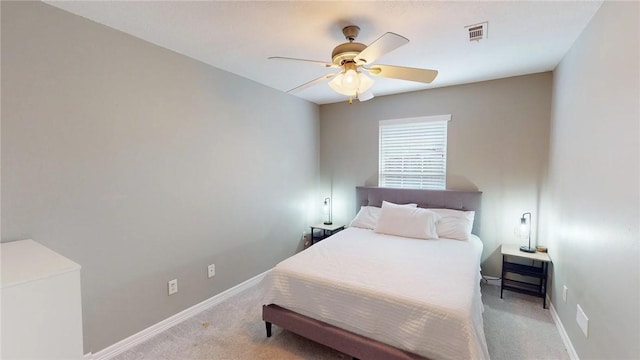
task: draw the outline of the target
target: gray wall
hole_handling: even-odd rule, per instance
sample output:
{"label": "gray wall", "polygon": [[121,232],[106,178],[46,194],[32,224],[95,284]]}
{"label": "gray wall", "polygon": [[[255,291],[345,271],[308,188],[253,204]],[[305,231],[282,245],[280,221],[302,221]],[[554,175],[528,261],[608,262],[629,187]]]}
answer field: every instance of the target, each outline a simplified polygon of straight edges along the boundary
{"label": "gray wall", "polygon": [[[32,238],[82,265],[82,281],[85,353],[95,352],[260,273],[297,250],[302,232],[313,218],[319,162],[319,111],[317,106],[225,72],[39,2],[2,2],[2,111],[2,212],[2,241]],[[167,280],[179,279],[179,294],[167,296]],[[205,266],[216,263],[217,276],[207,279]]]}
{"label": "gray wall", "polygon": [[[640,2],[605,2],[554,72],[553,97],[549,174],[544,187],[544,237],[550,239],[550,254],[554,262],[554,278],[551,298],[567,333],[581,359],[640,359],[640,179],[639,175],[640,159],[640,71],[639,24]],[[576,304],[580,304],[589,319],[589,335],[585,337],[576,322]],[[569,288],[566,305],[562,299],[562,285]]]}
{"label": "gray wall", "polygon": [[499,276],[500,270],[500,243],[521,243],[513,231],[519,227],[519,218],[523,212],[532,212],[536,224],[538,211],[538,195],[543,174],[547,166],[549,122],[552,78],[551,72],[531,75],[376,98],[366,102],[349,105],[345,102],[320,106],[321,122],[321,192],[334,194],[334,218],[338,221],[349,222],[355,214],[355,185],[378,185],[378,120],[431,115],[451,114],[448,131],[447,189],[478,189],[483,192],[483,210],[481,222],[481,236],[485,245],[483,271],[485,275]]}

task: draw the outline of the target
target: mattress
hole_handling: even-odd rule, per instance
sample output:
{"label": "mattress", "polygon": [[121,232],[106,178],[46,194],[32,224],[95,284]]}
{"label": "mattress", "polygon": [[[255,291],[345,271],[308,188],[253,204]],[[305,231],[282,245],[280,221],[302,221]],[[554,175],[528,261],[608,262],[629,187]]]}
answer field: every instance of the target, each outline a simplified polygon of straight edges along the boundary
{"label": "mattress", "polygon": [[483,243],[475,235],[468,241],[444,239],[422,240],[379,234],[367,229],[348,228],[279,263],[265,277],[264,304],[275,304],[298,313],[430,359],[489,359],[483,327],[480,287],[480,261]]}

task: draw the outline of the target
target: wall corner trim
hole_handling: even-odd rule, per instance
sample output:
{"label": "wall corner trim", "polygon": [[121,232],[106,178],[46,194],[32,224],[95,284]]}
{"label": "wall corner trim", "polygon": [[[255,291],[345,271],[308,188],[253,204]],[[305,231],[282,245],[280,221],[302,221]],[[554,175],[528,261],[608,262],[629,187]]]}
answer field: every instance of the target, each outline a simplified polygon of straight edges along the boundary
{"label": "wall corner trim", "polygon": [[258,284],[267,274],[270,270],[264,272],[195,305],[180,312],[151,326],[96,353],[89,352],[83,356],[83,360],[108,360],[124,352],[156,335],[192,317],[253,286]]}
{"label": "wall corner trim", "polygon": [[570,339],[561,321],[549,296],[547,296],[547,302],[549,305],[550,313],[555,324],[559,332],[566,349],[571,360],[580,360],[575,349],[572,344]]}

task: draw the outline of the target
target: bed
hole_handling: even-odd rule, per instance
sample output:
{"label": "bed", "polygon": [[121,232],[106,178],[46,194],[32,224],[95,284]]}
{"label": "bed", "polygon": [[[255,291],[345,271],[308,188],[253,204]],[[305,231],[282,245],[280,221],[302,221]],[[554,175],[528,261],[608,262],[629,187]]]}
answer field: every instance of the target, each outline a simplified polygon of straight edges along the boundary
{"label": "bed", "polygon": [[[475,234],[479,233],[481,193],[476,191],[420,190],[356,187],[357,216],[350,227],[279,263],[265,276],[263,316],[268,338],[273,324],[354,357],[362,359],[489,359],[483,327],[480,287],[480,261],[483,244]],[[447,236],[417,238],[383,230],[385,224],[395,227],[405,219],[390,218],[391,214],[408,213],[420,216],[436,216],[436,224],[446,224],[447,211],[434,209],[454,209],[471,221],[465,231],[468,235],[446,232],[453,228],[428,228],[427,232],[440,232]],[[413,225],[401,224],[399,231],[411,231]],[[375,211],[376,217],[368,216],[370,211]]]}

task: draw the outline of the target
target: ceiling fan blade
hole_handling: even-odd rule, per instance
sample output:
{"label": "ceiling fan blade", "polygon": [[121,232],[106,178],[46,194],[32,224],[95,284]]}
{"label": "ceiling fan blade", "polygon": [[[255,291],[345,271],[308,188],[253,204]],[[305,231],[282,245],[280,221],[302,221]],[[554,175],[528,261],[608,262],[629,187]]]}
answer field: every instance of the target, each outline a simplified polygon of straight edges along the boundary
{"label": "ceiling fan blade", "polygon": [[293,58],[285,57],[277,57],[273,56],[275,57],[268,57],[269,60],[280,60],[295,61],[304,62],[315,63],[323,66],[328,68],[333,67],[338,67],[337,65],[325,61],[321,61],[304,59]]}
{"label": "ceiling fan blade", "polygon": [[361,103],[362,102],[372,99],[374,96],[372,92],[371,91],[367,91],[361,94],[358,94],[358,99]]}
{"label": "ceiling fan blade", "polygon": [[287,91],[287,93],[299,92],[300,91],[315,85],[326,80],[332,79],[334,77],[339,73],[334,73],[336,74],[327,74],[303,84],[292,89]]}
{"label": "ceiling fan blade", "polygon": [[408,43],[408,39],[395,33],[387,32],[380,37],[368,46],[353,59],[357,63],[371,64],[372,63],[381,56],[394,50],[399,47]]}
{"label": "ceiling fan blade", "polygon": [[435,70],[425,69],[386,65],[381,65],[377,64],[365,69],[372,75],[384,77],[426,83],[431,83],[436,77],[439,71]]}

